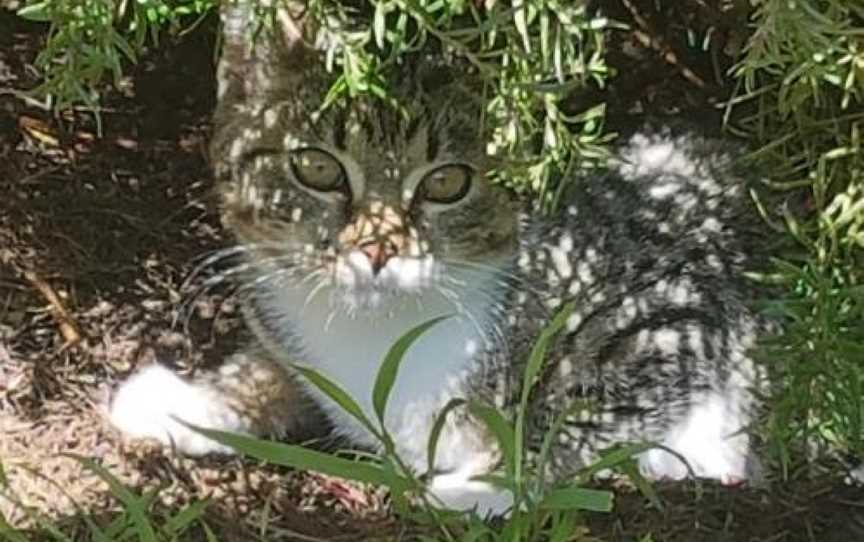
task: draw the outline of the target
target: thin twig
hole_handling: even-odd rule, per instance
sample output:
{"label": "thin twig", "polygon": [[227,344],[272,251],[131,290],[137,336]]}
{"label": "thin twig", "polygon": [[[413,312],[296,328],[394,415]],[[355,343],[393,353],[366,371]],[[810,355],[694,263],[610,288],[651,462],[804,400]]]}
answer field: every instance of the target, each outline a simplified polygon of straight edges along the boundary
{"label": "thin twig", "polygon": [[22,101],[27,105],[38,108],[44,111],[50,111],[52,108],[51,100],[47,96],[44,102],[38,100],[27,93],[13,88],[5,87],[0,87],[0,95],[10,95],[15,97]]}
{"label": "thin twig", "polygon": [[43,280],[33,271],[24,271],[24,278],[47,300],[51,307],[51,312],[52,316],[58,324],[59,330],[65,342],[63,348],[75,345],[81,340],[81,335],[76,324],[59,296],[53,288]]}
{"label": "thin twig", "polygon": [[644,46],[658,52],[665,61],[676,68],[684,78],[699,88],[704,90],[707,86],[704,80],[691,69],[683,63],[673,49],[660,38],[653,27],[630,0],[622,0],[622,2],[638,25],[646,31],[634,30],[633,33],[634,37]]}

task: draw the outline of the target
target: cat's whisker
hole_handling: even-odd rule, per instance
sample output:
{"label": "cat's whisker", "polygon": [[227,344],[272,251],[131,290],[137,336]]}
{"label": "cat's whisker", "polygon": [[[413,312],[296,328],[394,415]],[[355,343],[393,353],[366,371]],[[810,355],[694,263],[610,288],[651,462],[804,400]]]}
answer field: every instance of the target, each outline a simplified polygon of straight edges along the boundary
{"label": "cat's whisker", "polygon": [[330,281],[325,277],[323,280],[319,280],[316,285],[312,288],[306,297],[301,307],[301,313],[305,312],[305,311],[311,303],[315,296],[321,292],[325,288],[330,285]]}
{"label": "cat's whisker", "polygon": [[[235,277],[248,273],[260,273],[259,269],[259,265],[252,261],[246,261],[221,271],[214,275],[205,279],[202,283],[195,286],[184,298],[179,309],[179,314],[187,314],[186,321],[188,326],[188,321],[191,316],[191,308],[203,295],[217,287],[227,283],[233,283]],[[289,259],[292,255],[284,255],[286,256],[269,258],[264,261],[268,264],[277,262],[283,259]],[[244,288],[242,283],[234,292]],[[192,287],[188,283],[185,288],[188,290]]]}
{"label": "cat's whisker", "polygon": [[479,274],[494,276],[498,280],[504,279],[504,284],[510,287],[518,286],[520,290],[527,290],[533,293],[540,299],[543,297],[538,289],[533,285],[524,277],[518,275],[502,267],[448,257],[442,261],[445,267],[451,267],[457,270],[472,272]]}
{"label": "cat's whisker", "polygon": [[270,242],[258,242],[254,243],[246,243],[238,244],[206,253],[194,259],[193,262],[199,262],[187,275],[181,285],[181,290],[191,288],[195,279],[205,270],[224,260],[241,255],[245,255],[247,259],[256,251],[270,249],[282,251],[286,248],[284,244],[278,244]]}
{"label": "cat's whisker", "polygon": [[[467,317],[477,332],[484,344],[485,348],[494,348],[494,343],[489,339],[487,329],[482,325],[472,309],[466,304],[461,301],[457,293],[443,286],[437,286],[436,291],[451,303],[453,304],[456,310],[457,314],[463,315]],[[495,337],[500,340],[500,337]]]}
{"label": "cat's whisker", "polygon": [[[329,331],[337,312],[334,307],[328,314],[325,320],[323,328],[325,332]],[[352,316],[349,310],[349,320]]]}
{"label": "cat's whisker", "polygon": [[[471,295],[477,295],[487,302],[487,310],[493,311],[497,317],[505,316],[505,306],[501,299],[501,295],[496,293],[490,293],[487,288],[482,285],[472,285],[470,292],[467,292]],[[454,290],[464,291],[467,283],[450,275],[446,275],[441,279],[444,283],[455,286]]]}
{"label": "cat's whisker", "polygon": [[191,287],[193,281],[206,269],[223,260],[250,251],[246,245],[235,245],[233,246],[209,252],[193,260],[193,263],[198,262],[192,270],[187,275],[180,286],[181,290]]}

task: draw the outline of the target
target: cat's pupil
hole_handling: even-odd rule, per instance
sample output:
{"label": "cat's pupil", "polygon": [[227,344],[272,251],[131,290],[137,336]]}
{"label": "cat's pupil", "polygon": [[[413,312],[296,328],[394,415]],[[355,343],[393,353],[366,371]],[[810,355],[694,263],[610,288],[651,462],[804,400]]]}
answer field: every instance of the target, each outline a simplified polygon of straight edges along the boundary
{"label": "cat's pupil", "polygon": [[437,203],[453,203],[465,197],[469,193],[473,172],[470,167],[462,164],[451,164],[440,167],[428,174],[424,182],[424,191],[425,199]]}
{"label": "cat's pupil", "polygon": [[291,164],[294,175],[300,183],[318,191],[332,191],[341,188],[345,181],[344,171],[339,161],[324,150],[308,148],[294,151],[291,156]]}

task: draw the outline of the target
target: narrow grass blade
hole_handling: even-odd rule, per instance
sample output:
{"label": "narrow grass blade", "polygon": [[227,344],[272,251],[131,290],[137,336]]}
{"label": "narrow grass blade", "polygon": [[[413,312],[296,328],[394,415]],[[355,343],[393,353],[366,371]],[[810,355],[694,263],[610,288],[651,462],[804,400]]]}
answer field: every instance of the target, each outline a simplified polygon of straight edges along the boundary
{"label": "narrow grass blade", "polygon": [[382,436],[378,430],[372,425],[371,421],[367,418],[359,404],[340,386],[316,370],[306,366],[296,364],[291,366],[296,370],[332,400],[338,404],[342,409],[356,419],[374,435],[378,440],[382,440]]}
{"label": "narrow grass blade", "polygon": [[523,411],[527,406],[528,398],[545,361],[546,357],[546,353],[551,342],[554,338],[565,326],[567,321],[574,309],[575,303],[567,303],[546,327],[541,333],[533,347],[528,360],[523,377],[520,407]]}
{"label": "narrow grass blade", "polygon": [[521,485],[522,473],[522,462],[525,417],[527,412],[530,393],[536,382],[546,358],[546,353],[551,342],[558,333],[564,328],[569,317],[575,307],[575,303],[567,303],[541,333],[533,347],[526,366],[522,381],[521,397],[514,430],[514,477],[517,485]]}
{"label": "narrow grass blade", "polygon": [[632,459],[634,456],[646,451],[663,446],[656,443],[649,442],[626,445],[604,454],[602,458],[581,470],[578,477],[581,483],[591,479],[594,475],[603,470],[618,467],[623,463]]}
{"label": "narrow grass blade", "polygon": [[[19,468],[23,468],[30,475],[46,482],[63,494],[72,504],[78,514],[88,526],[91,539],[95,542],[113,542],[117,539],[110,537],[108,533],[102,530],[78,505],[73,496],[66,491],[65,487],[53,478],[47,476],[37,469],[18,465]],[[25,513],[33,523],[39,525],[41,529],[49,533],[55,541],[72,542],[71,538],[62,533],[55,525],[32,508],[25,505],[7,493],[3,497]],[[129,518],[125,514],[120,517],[124,522],[128,522]]]}
{"label": "narrow grass blade", "polygon": [[365,462],[350,460],[298,446],[257,439],[248,436],[206,429],[190,425],[191,428],[218,442],[229,446],[245,454],[270,463],[305,470],[309,470],[356,481],[383,485],[405,491],[411,487],[409,482],[378,466]]}
{"label": "narrow grass blade", "polygon": [[457,398],[449,401],[439,413],[431,429],[427,446],[427,472],[431,473],[433,472],[438,443],[448,415],[451,411],[461,406],[466,404],[466,400]]}
{"label": "narrow grass blade", "polygon": [[10,542],[28,542],[28,539],[16,529],[11,526],[3,515],[0,513],[0,539]]}
{"label": "narrow grass blade", "polygon": [[514,462],[517,447],[514,438],[513,426],[505,419],[499,411],[494,408],[484,404],[475,402],[468,402],[468,408],[470,413],[477,418],[481,420],[492,433],[500,447],[508,474],[513,472],[515,467]]}
{"label": "narrow grass blade", "polygon": [[383,427],[383,423],[387,402],[398,373],[401,362],[408,350],[415,341],[429,329],[443,320],[451,316],[445,315],[428,321],[415,327],[400,337],[387,353],[379,369],[373,391],[373,406],[376,414]]}
{"label": "narrow grass blade", "polygon": [[664,507],[658,495],[650,481],[643,476],[639,470],[638,465],[636,461],[623,461],[619,466],[619,470],[629,477],[630,481],[635,485],[643,496],[647,498],[653,507],[659,511],[663,511]]}
{"label": "narrow grass blade", "polygon": [[567,487],[551,490],[540,503],[540,508],[555,510],[583,510],[601,512],[608,512],[612,510],[614,498],[614,494],[610,491],[590,489],[577,487]]}
{"label": "narrow grass blade", "polygon": [[184,532],[194,523],[202,518],[204,511],[211,502],[205,499],[193,503],[168,519],[165,523],[164,530],[173,535],[178,535]]}
{"label": "narrow grass blade", "polygon": [[211,528],[206,523],[202,523],[203,530],[204,530],[207,542],[218,542],[218,538]]}
{"label": "narrow grass blade", "polygon": [[[579,528],[573,514],[563,513],[559,513],[554,515],[552,522],[553,525],[548,536],[549,542],[568,542],[574,540],[580,540],[588,537],[580,536],[578,532]],[[584,526],[583,530],[588,530]]]}
{"label": "narrow grass blade", "polygon": [[79,462],[86,468],[98,476],[108,484],[112,494],[122,502],[134,525],[139,539],[143,542],[157,542],[156,532],[149,520],[146,507],[143,499],[135,494],[106,469],[91,459],[75,454],[62,454]]}

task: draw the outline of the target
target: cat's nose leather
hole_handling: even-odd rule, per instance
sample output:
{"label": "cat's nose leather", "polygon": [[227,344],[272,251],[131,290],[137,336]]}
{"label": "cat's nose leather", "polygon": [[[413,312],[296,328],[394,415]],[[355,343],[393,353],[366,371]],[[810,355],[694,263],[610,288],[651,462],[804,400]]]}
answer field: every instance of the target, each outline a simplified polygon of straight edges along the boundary
{"label": "cat's nose leather", "polygon": [[363,244],[359,248],[368,258],[372,267],[373,275],[377,276],[390,258],[396,255],[397,251],[394,244],[383,240],[368,242]]}

